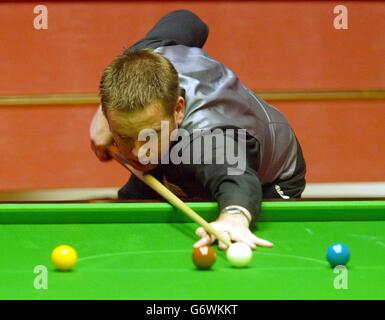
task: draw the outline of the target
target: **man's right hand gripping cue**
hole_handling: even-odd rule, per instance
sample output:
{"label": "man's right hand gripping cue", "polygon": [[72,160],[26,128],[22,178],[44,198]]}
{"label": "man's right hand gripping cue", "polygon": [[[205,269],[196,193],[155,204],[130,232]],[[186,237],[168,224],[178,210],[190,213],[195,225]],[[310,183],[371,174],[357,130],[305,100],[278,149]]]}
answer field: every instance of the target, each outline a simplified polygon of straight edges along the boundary
{"label": "man's right hand gripping cue", "polygon": [[112,135],[110,131],[108,122],[102,111],[102,110],[100,105],[92,120],[90,128],[90,133],[91,147],[100,161],[107,161],[112,159],[108,151],[108,147],[114,142]]}

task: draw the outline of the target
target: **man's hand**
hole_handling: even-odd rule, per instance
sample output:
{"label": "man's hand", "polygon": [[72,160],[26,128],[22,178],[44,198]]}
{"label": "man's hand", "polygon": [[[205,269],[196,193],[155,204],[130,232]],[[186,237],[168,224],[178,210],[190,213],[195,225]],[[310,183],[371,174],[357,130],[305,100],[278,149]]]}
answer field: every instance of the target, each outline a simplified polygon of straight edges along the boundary
{"label": "man's hand", "polygon": [[91,147],[94,152],[100,161],[107,161],[111,159],[111,157],[108,152],[108,148],[113,142],[113,138],[109,128],[108,122],[104,115],[100,106],[94,116],[91,122],[90,129],[90,133]]}
{"label": "man's hand", "polygon": [[[257,237],[250,231],[246,217],[240,214],[230,214],[222,213],[217,220],[211,223],[211,226],[221,233],[230,240],[237,242],[242,242],[250,246],[250,248],[254,249],[258,246],[267,247],[271,247],[274,245],[272,243],[266,240]],[[202,238],[194,244],[194,248],[201,247],[199,246],[209,245],[215,242],[216,238],[208,233],[201,227],[196,230],[196,234]],[[227,249],[227,245],[220,241],[219,240],[218,247],[221,249]]]}

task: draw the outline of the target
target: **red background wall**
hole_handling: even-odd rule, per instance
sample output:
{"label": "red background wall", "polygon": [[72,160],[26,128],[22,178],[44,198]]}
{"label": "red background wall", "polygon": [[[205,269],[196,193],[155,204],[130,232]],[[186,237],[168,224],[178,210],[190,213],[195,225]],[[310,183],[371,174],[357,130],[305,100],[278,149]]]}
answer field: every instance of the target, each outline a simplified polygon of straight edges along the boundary
{"label": "red background wall", "polygon": [[[100,75],[105,65],[125,48],[142,37],[161,16],[172,10],[183,8],[194,10],[211,28],[205,50],[234,70],[245,84],[256,91],[277,90],[329,90],[385,88],[385,4],[381,2],[342,2],[349,9],[349,30],[335,30],[333,26],[333,7],[341,3],[332,1],[312,2],[293,1],[249,2],[141,2],[46,2],[49,12],[48,30],[37,31],[33,27],[33,8],[38,3],[0,3],[0,95],[97,92]],[[117,165],[99,163],[89,149],[88,128],[95,106],[40,106],[10,107],[0,106],[0,189],[117,186],[126,180],[126,172]],[[302,144],[308,164],[308,180],[313,182],[330,181],[385,181],[385,110],[384,101],[375,101],[347,101],[271,102],[289,118]]]}

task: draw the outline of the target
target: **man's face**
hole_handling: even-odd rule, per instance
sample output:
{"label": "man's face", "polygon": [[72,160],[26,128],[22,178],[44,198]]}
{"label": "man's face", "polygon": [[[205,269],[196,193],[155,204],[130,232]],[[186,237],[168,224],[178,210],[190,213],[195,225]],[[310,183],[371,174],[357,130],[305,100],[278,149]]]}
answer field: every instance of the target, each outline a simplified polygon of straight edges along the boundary
{"label": "man's face", "polygon": [[[173,130],[182,122],[184,114],[184,99],[180,96],[173,115],[168,114],[163,106],[158,103],[147,106],[142,110],[126,112],[113,110],[108,112],[108,120],[111,132],[120,152],[130,165],[136,169],[143,172],[151,170],[158,166],[155,163],[144,164],[140,163],[141,154],[140,149],[146,142],[146,149],[153,150],[158,150],[157,154],[151,154],[147,153],[146,156],[157,160],[157,163],[160,163],[162,158],[168,150],[167,146],[161,145],[161,141],[170,141],[170,136]],[[139,132],[150,129],[155,131],[158,139],[150,140],[157,144],[157,148],[149,146],[149,141],[139,141]],[[161,121],[167,121],[169,126],[169,130],[161,130]]]}

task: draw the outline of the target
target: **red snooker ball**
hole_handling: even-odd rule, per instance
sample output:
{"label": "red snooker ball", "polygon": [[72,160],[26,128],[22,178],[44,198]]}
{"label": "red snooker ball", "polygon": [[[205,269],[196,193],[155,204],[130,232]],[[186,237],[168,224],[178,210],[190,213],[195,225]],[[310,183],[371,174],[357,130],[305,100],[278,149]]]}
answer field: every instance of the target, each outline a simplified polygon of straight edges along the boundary
{"label": "red snooker ball", "polygon": [[193,262],[198,269],[205,270],[210,269],[213,264],[215,263],[216,259],[216,252],[209,246],[202,246],[194,249],[192,257]]}

